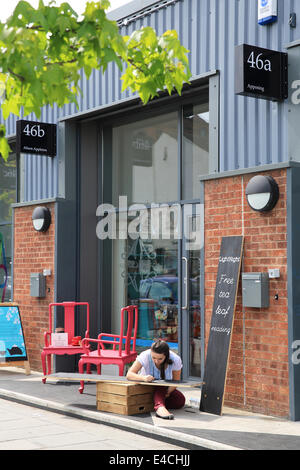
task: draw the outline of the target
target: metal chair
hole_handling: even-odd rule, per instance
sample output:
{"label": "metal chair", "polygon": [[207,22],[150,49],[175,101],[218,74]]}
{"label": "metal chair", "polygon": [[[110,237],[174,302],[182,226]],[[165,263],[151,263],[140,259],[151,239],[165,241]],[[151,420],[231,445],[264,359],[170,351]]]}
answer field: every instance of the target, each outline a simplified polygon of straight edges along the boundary
{"label": "metal chair", "polygon": [[[121,309],[121,318],[120,335],[103,333],[99,334],[98,339],[85,338],[82,342],[82,347],[85,349],[78,363],[79,373],[83,373],[85,363],[87,366],[87,373],[90,373],[90,365],[93,364],[97,366],[97,373],[101,375],[101,364],[115,364],[119,366],[119,376],[123,376],[125,364],[127,364],[135,360],[137,356],[136,347],[136,340],[138,324],[138,307],[133,305],[134,306],[128,306]],[[94,352],[90,350],[90,343],[92,342],[97,343],[97,348]],[[83,393],[84,387],[84,381],[80,381],[79,393]],[[125,335],[125,315],[127,312],[127,329]],[[112,349],[107,349],[107,345],[112,346]]]}
{"label": "metal chair", "polygon": [[[74,341],[73,339],[75,334],[75,307],[80,306],[86,306],[87,324],[85,335],[85,337],[89,337],[89,304],[85,302],[77,302],[69,301],[71,302],[53,303],[49,303],[49,329],[44,335],[45,346],[42,351],[41,355],[42,365],[44,376],[51,374],[51,355],[55,354],[60,355],[68,354],[67,355],[81,354],[87,350],[83,348],[81,344],[73,345]],[[52,324],[52,308],[56,306],[61,306],[64,310],[64,332],[68,334],[68,344],[65,346],[54,346],[51,344]],[[41,381],[46,384],[46,376]]]}

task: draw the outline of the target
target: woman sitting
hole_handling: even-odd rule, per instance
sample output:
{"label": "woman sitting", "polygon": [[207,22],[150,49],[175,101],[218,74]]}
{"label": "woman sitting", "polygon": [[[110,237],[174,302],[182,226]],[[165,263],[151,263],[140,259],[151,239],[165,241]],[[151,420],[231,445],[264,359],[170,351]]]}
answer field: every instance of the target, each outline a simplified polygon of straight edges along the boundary
{"label": "woman sitting", "polygon": [[[130,368],[126,376],[128,380],[135,380],[147,382],[151,382],[156,379],[179,381],[181,376],[182,362],[180,357],[169,349],[168,343],[159,340],[152,344],[151,349],[144,351],[137,357],[135,362]],[[164,386],[156,386],[154,393],[154,408],[157,417],[164,419],[174,419],[174,415],[169,412],[167,408],[174,409],[179,409],[183,407],[185,403],[185,398],[183,394],[173,386],[168,387]]]}

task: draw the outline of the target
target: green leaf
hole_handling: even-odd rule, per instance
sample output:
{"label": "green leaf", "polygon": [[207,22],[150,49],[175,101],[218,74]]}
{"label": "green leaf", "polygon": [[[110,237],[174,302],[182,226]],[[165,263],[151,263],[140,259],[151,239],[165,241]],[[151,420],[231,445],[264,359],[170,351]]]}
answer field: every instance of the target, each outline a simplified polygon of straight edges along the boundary
{"label": "green leaf", "polygon": [[95,25],[91,22],[87,22],[82,24],[78,31],[78,38],[95,37],[96,35],[96,29]]}
{"label": "green leaf", "polygon": [[155,31],[150,27],[144,27],[142,30],[142,40],[144,44],[147,48],[153,48],[157,46],[157,37]]}
{"label": "green leaf", "polygon": [[54,8],[46,7],[46,13],[48,22],[48,26],[50,30],[54,29],[55,27],[56,22],[59,15],[58,9],[56,8]]}
{"label": "green leaf", "polygon": [[8,18],[7,24],[10,26],[14,25],[13,24],[17,26],[18,21],[18,19],[20,23],[21,21],[19,17],[22,16],[26,21],[30,20],[31,17],[35,10],[29,2],[21,0],[17,5],[13,13],[9,19]]}
{"label": "green leaf", "polygon": [[65,2],[60,5],[59,10],[60,11],[62,12],[63,11],[68,14],[72,15],[76,18],[78,18],[78,14],[76,12],[71,6],[69,3]]}
{"label": "green leaf", "polygon": [[15,97],[11,97],[11,98],[5,100],[2,104],[2,111],[4,120],[6,120],[9,116],[11,113],[15,115],[19,116],[20,110],[20,104],[19,100]]}
{"label": "green leaf", "polygon": [[9,154],[12,151],[8,143],[6,136],[6,130],[4,125],[2,123],[0,126],[0,153],[5,161],[7,161]]}
{"label": "green leaf", "polygon": [[60,35],[63,36],[63,35],[66,31],[67,30],[71,28],[71,23],[69,18],[65,16],[61,15],[62,16],[59,16],[56,22],[59,28]]}

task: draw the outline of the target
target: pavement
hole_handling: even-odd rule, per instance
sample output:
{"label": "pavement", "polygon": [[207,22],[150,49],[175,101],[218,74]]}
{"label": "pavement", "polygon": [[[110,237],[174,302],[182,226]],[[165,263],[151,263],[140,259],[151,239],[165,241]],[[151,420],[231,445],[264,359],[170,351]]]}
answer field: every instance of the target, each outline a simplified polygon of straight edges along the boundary
{"label": "pavement", "polygon": [[[179,388],[186,398],[186,404],[183,409],[174,411],[175,420],[170,421],[157,418],[154,413],[127,416],[97,411],[96,404],[96,384],[92,382],[86,383],[83,395],[78,392],[79,382],[48,380],[46,384],[42,383],[42,373],[32,371],[30,375],[25,375],[24,369],[15,367],[0,368],[0,398],[17,402],[59,413],[115,427],[189,449],[214,450],[300,450],[300,423],[278,418],[248,412],[231,408],[223,407],[223,416],[217,416],[199,411],[201,389],[197,388]],[[108,375],[117,375],[110,371]]]}

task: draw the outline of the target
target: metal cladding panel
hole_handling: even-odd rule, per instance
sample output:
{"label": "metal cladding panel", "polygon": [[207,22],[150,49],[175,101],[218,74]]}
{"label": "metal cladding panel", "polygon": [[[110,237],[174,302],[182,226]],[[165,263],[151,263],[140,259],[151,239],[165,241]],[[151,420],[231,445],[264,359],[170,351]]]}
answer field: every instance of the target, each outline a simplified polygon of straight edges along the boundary
{"label": "metal cladding panel", "polygon": [[[289,14],[294,11],[300,19],[300,2],[296,0],[278,0],[278,21],[272,25],[260,26],[257,20],[257,0],[161,0],[146,7],[118,21],[122,35],[128,35],[143,26],[151,26],[160,34],[169,29],[177,29],[181,41],[189,50],[190,65],[193,77],[215,70],[220,72],[220,155],[219,171],[224,171],[286,161],[288,157],[287,148],[287,102],[278,103],[243,97],[234,95],[234,76],[235,72],[234,51],[235,46],[244,43],[285,52],[285,45],[299,38],[300,26],[299,20],[296,29],[289,26]],[[103,76],[99,71],[94,71],[88,81],[81,72],[81,84],[83,95],[79,97],[79,110],[73,104],[65,105],[62,109],[47,107],[43,109],[41,120],[55,124],[59,119],[133,96],[129,91],[121,92],[121,73],[116,65],[111,64]],[[57,163],[45,157],[28,156],[26,176],[26,198],[44,198],[57,196]],[[6,122],[8,135],[15,134],[15,117],[10,117]],[[33,114],[29,119],[37,120]]]}
{"label": "metal cladding panel", "polygon": [[179,0],[144,17],[143,21],[132,21],[128,16],[129,26],[122,28],[122,34],[129,34],[143,24],[153,26],[159,34],[168,29],[177,29],[181,41],[190,51],[189,56],[192,75],[195,77],[210,71],[219,70],[220,74],[220,153],[219,170],[224,171],[282,162],[288,160],[288,147],[286,122],[287,102],[278,103],[238,96],[234,92],[235,64],[235,46],[244,43],[285,52],[285,45],[299,37],[299,27],[293,29],[289,25],[289,18],[291,11],[300,16],[300,2],[293,0],[278,0],[278,22],[268,26],[258,26],[257,9],[258,3],[254,0]]}

